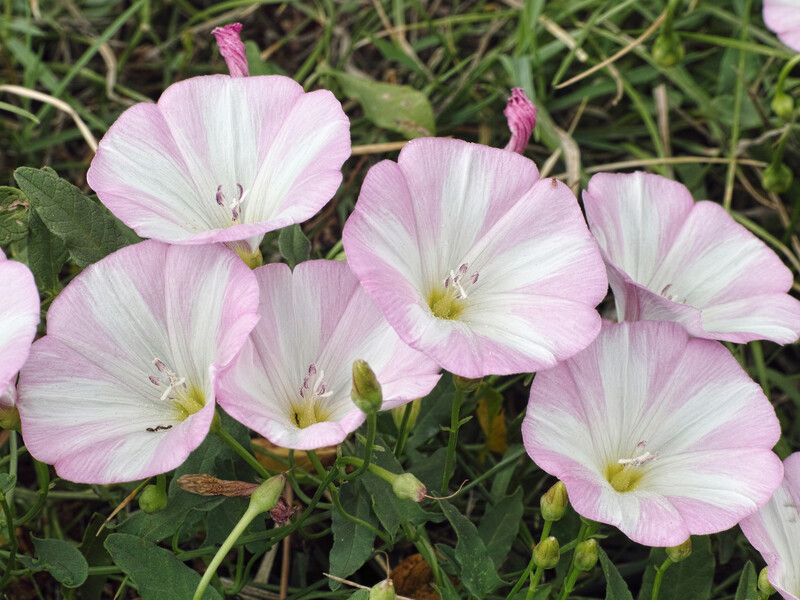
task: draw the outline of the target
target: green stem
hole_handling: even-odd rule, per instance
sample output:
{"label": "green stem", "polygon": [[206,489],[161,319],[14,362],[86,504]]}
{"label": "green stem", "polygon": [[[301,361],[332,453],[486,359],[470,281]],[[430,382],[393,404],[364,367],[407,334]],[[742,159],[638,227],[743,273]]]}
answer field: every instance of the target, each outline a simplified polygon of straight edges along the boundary
{"label": "green stem", "polygon": [[343,243],[340,239],[331,249],[326,255],[325,258],[327,260],[331,260],[343,249]]}
{"label": "green stem", "polygon": [[540,542],[545,540],[550,534],[550,531],[552,527],[553,521],[545,521],[544,525],[540,539]]}
{"label": "green stem", "polygon": [[[11,459],[9,466],[9,475],[16,479],[18,468],[18,444],[17,431],[11,430],[9,433],[9,452]],[[13,506],[14,489],[12,488],[6,496],[9,505]]]}
{"label": "green stem", "polygon": [[218,415],[215,415],[211,427],[211,431],[215,434],[233,450],[238,454],[264,479],[270,478],[272,474],[260,464],[254,456],[246,449],[224,428]]}
{"label": "green stem", "polygon": [[533,600],[535,593],[537,587],[543,572],[543,569],[538,565],[534,573],[531,577],[531,579],[528,591],[526,595],[526,600]]}
{"label": "green stem", "polygon": [[460,407],[464,395],[461,390],[456,389],[454,395],[451,410],[451,421],[447,451],[440,493],[445,494],[448,488],[454,466],[458,435],[460,411]]}
{"label": "green stem", "polygon": [[656,569],[656,573],[654,581],[652,591],[651,600],[658,600],[661,585],[664,574],[669,567],[672,563],[671,559],[666,558],[660,567]]}
{"label": "green stem", "polygon": [[534,568],[536,566],[534,558],[532,553],[531,558],[526,568],[512,589],[509,593],[505,598],[505,600],[511,600],[523,586],[524,582],[528,579]]}
{"label": "green stem", "polygon": [[50,477],[49,474],[49,466],[34,459],[34,464],[40,488],[36,501],[29,511],[19,519],[15,520],[15,528],[26,524],[41,510],[45,503],[49,492]]}
{"label": "green stem", "polygon": [[785,82],[793,68],[800,62],[800,54],[797,54],[786,63],[780,73],[776,83],[775,96],[784,93]]}
{"label": "green stem", "polygon": [[[574,587],[580,572],[578,570],[575,566],[574,555],[560,593],[558,599],[561,600],[567,600]],[[577,538],[571,543],[573,547],[582,542],[588,534],[589,526],[586,522],[582,522]]]}
{"label": "green stem", "polygon": [[18,545],[14,523],[14,519],[6,495],[0,492],[0,505],[6,520],[7,533],[9,540],[9,555],[2,578],[0,578],[0,592],[4,591],[11,577],[11,573],[16,563],[16,556]]}
{"label": "green stem", "polygon": [[408,425],[413,407],[413,402],[408,402],[405,407],[402,420],[398,432],[398,437],[393,452],[397,458],[401,455],[408,437]]}
{"label": "green stem", "polygon": [[343,480],[346,481],[354,479],[359,476],[367,470],[371,463],[372,452],[376,435],[377,425],[377,413],[372,413],[367,415],[367,433],[364,452],[364,459],[361,465],[352,473],[344,477]]}
{"label": "green stem", "polygon": [[238,539],[244,532],[253,519],[261,513],[258,507],[249,506],[240,520],[223,543],[213,558],[194,593],[193,600],[200,600],[222,561]]}

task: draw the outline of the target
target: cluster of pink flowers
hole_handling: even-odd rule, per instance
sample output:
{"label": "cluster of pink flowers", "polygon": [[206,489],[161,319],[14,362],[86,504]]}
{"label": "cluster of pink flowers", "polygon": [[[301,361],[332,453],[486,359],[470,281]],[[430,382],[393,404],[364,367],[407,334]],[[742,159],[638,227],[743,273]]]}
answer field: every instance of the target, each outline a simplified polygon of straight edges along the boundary
{"label": "cluster of pink flowers", "polygon": [[[585,517],[616,526],[635,541],[652,546],[678,545],[690,535],[719,532],[740,522],[792,598],[798,596],[798,561],[780,544],[778,530],[796,526],[800,455],[783,464],[772,451],[781,430],[769,401],[719,340],[738,343],[761,339],[790,344],[800,336],[800,303],[788,294],[793,276],[776,255],[713,202],[694,202],[686,187],[662,177],[640,173],[595,175],[583,195],[588,228],[574,193],[557,179],[541,179],[534,163],[522,155],[535,121],[535,107],[516,89],[506,111],[513,137],[504,150],[451,139],[425,138],[409,142],[395,162],[386,160],[371,168],[342,236],[348,262],[314,260],[291,269],[281,264],[261,265],[259,246],[264,233],[309,219],[334,195],[342,179],[341,166],[350,154],[349,121],[330,91],[307,92],[285,76],[249,76],[238,25],[214,31],[232,75],[198,77],[172,85],[157,102],[127,109],[103,138],[87,179],[106,207],[148,241],[122,249],[86,269],[68,285],[48,310],[47,335],[30,346],[38,320],[38,300],[30,273],[16,263],[0,262],[0,283],[16,277],[19,295],[0,309],[0,393],[21,369],[17,404],[25,441],[33,457],[53,464],[61,477],[80,482],[102,483],[137,480],[178,467],[208,433],[216,403],[241,422],[280,446],[306,450],[340,442],[365,419],[350,399],[352,361],[366,359],[382,385],[385,409],[428,395],[443,369],[467,378],[537,371],[522,432],[527,452],[541,468],[565,482],[575,509]],[[596,309],[611,284],[620,324],[602,320]]]}

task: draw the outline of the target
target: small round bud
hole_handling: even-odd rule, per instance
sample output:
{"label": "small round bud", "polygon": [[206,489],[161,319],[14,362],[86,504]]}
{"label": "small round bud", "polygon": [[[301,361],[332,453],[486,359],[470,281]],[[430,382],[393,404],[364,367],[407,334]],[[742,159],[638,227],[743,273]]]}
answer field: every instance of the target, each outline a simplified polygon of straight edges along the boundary
{"label": "small round bud", "polygon": [[167,507],[168,500],[166,492],[157,486],[152,484],[146,486],[140,495],[138,501],[140,509],[149,514],[157,513],[163,510]]}
{"label": "small round bud", "polygon": [[382,393],[381,386],[376,377],[375,374],[366,361],[360,359],[354,361],[352,370],[353,380],[353,384],[351,392],[351,397],[353,401],[360,410],[366,414],[375,414],[380,410],[383,398]]}
{"label": "small round bud", "polygon": [[582,542],[576,546],[573,560],[576,568],[581,571],[587,572],[594,568],[598,560],[598,543],[593,538]]}
{"label": "small round bud", "polygon": [[282,473],[268,479],[252,492],[249,505],[247,510],[255,510],[258,514],[272,510],[277,504],[285,485],[285,475]]}
{"label": "small round bud", "polygon": [[782,163],[770,164],[764,171],[762,175],[762,185],[763,189],[769,192],[782,193],[788,191],[791,186],[793,179],[793,175],[788,166]]}
{"label": "small round bud", "polygon": [[794,111],[794,101],[792,97],[785,93],[781,92],[782,93],[776,93],[771,103],[772,111],[778,116],[786,120],[790,120]]}
{"label": "small round bud", "polygon": [[392,580],[387,578],[387,579],[380,582],[371,588],[369,594],[369,600],[395,600],[397,597]]}
{"label": "small round bud", "polygon": [[533,557],[536,565],[544,569],[550,569],[555,568],[559,561],[560,557],[560,548],[556,537],[550,536],[537,544],[533,550]]}
{"label": "small round bud", "polygon": [[565,513],[568,503],[568,496],[566,487],[562,481],[558,481],[541,497],[540,502],[541,513],[544,521],[557,521],[561,519]]}
{"label": "small round bud", "polygon": [[653,45],[652,52],[653,59],[661,66],[666,67],[671,67],[682,61],[684,56],[684,48],[680,36],[673,31],[668,32],[663,32],[658,36]]}
{"label": "small round bud", "polygon": [[758,579],[758,588],[762,595],[770,596],[776,593],[775,589],[769,581],[768,578],[768,567],[764,567],[759,574]]}
{"label": "small round bud", "polygon": [[421,502],[427,493],[426,487],[411,473],[405,473],[395,477],[392,483],[393,490],[397,497],[403,499],[409,499],[417,502]]}
{"label": "small round bud", "polygon": [[21,423],[18,409],[14,406],[6,408],[0,406],[0,429],[7,430],[20,430],[21,426]]}
{"label": "small round bud", "polygon": [[[415,424],[421,408],[421,398],[413,400],[410,404],[410,412],[407,424],[407,431],[412,429]],[[398,431],[401,427],[405,412],[409,405],[408,403],[391,409],[392,418]]]}
{"label": "small round bud", "polygon": [[455,389],[467,393],[471,392],[477,389],[481,382],[483,378],[471,379],[456,375],[453,375],[452,379]]}
{"label": "small round bud", "polygon": [[676,546],[665,548],[668,557],[674,564],[682,561],[690,556],[692,552],[692,544],[691,537],[688,537],[683,543]]}

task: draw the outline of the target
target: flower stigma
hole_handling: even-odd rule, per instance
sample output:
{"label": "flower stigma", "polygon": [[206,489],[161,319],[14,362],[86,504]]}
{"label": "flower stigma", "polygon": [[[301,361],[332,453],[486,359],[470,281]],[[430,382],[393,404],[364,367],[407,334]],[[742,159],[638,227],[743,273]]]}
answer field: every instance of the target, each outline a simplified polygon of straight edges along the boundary
{"label": "flower stigma", "polygon": [[[186,380],[167,368],[166,364],[160,358],[155,358],[152,362],[160,375],[149,375],[148,378],[153,385],[160,388],[163,384],[164,390],[159,397],[161,401],[171,401],[176,413],[175,418],[179,421],[183,421],[203,408],[205,404],[205,397],[203,392],[195,386],[187,386]],[[168,430],[172,426],[159,426],[152,431]]]}
{"label": "flower stigma", "polygon": [[324,372],[322,368],[318,371],[315,363],[310,363],[307,374],[304,378],[299,390],[300,399],[291,407],[292,414],[291,418],[298,428],[303,429],[316,423],[323,422],[328,419],[328,414],[323,407],[323,400],[332,396],[333,392],[328,390],[324,377]]}
{"label": "flower stigma", "polygon": [[659,452],[651,453],[648,451],[643,451],[648,442],[642,441],[637,444],[635,452],[640,452],[632,457],[618,459],[616,463],[609,463],[606,468],[606,478],[614,489],[618,492],[622,493],[633,491],[638,485],[644,474],[643,465],[654,460],[659,456]]}
{"label": "flower stigma", "polygon": [[687,300],[686,298],[682,297],[675,296],[668,293],[673,284],[667,284],[662,290],[659,294],[666,299],[680,304],[685,304]]}
{"label": "flower stigma", "polygon": [[226,197],[222,190],[223,186],[219,185],[216,191],[215,199],[219,206],[230,210],[232,224],[236,224],[239,222],[242,215],[242,205],[245,194],[243,187],[240,183],[236,183],[237,195],[236,199],[233,200],[226,204]]}
{"label": "flower stigma", "polygon": [[465,301],[469,296],[467,289],[478,281],[479,273],[475,272],[467,276],[469,265],[464,262],[456,271],[451,269],[449,274],[443,281],[443,287],[434,287],[429,294],[427,301],[429,307],[435,316],[442,319],[453,320],[459,317],[465,306]]}

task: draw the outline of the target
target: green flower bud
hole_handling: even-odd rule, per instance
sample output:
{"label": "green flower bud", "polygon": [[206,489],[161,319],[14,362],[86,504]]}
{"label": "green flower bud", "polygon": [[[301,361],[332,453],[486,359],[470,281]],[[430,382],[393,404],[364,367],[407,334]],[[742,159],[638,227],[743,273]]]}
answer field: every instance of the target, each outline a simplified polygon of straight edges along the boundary
{"label": "green flower bud", "polygon": [[556,537],[550,536],[536,545],[533,550],[533,557],[536,565],[544,569],[550,569],[555,568],[559,561],[560,557],[560,548]]}
{"label": "green flower bud", "polygon": [[778,116],[786,120],[790,120],[794,111],[794,101],[792,97],[785,93],[781,92],[775,94],[771,104],[772,111]]}
{"label": "green flower bud", "polygon": [[758,579],[758,589],[763,595],[770,596],[776,593],[775,589],[769,581],[768,578],[768,567],[764,567],[759,574]]}
{"label": "green flower bud", "polygon": [[582,542],[576,546],[573,560],[576,568],[581,571],[587,572],[594,568],[598,560],[598,543],[593,538]]}
{"label": "green flower bud", "polygon": [[285,485],[285,474],[281,473],[270,478],[265,481],[257,488],[252,493],[247,511],[254,511],[258,514],[272,510],[277,504]]}
{"label": "green flower bud", "polygon": [[383,398],[382,393],[381,386],[372,370],[367,362],[359,359],[354,361],[352,370],[353,378],[353,384],[351,392],[351,397],[353,401],[360,410],[366,414],[372,414],[376,413],[380,410]]}
{"label": "green flower bud", "polygon": [[788,191],[791,186],[793,179],[793,175],[789,167],[782,163],[771,164],[771,165],[765,169],[762,175],[762,185],[763,189],[769,192],[782,193]]}
{"label": "green flower bud", "polygon": [[541,497],[540,502],[541,513],[544,521],[557,521],[562,518],[568,505],[568,496],[566,488],[562,481],[558,481]]}
{"label": "green flower bud", "polygon": [[20,430],[21,424],[18,410],[15,405],[9,408],[0,408],[0,429],[9,430]]}
{"label": "green flower bud", "polygon": [[397,597],[392,580],[387,578],[387,579],[380,582],[370,589],[369,600],[395,600]]}
{"label": "green flower bud", "polygon": [[157,513],[163,510],[167,507],[168,500],[167,495],[165,490],[161,489],[156,485],[151,485],[146,486],[140,495],[138,501],[140,509],[149,514]]}
{"label": "green flower bud", "polygon": [[[410,404],[411,408],[407,424],[407,430],[411,430],[415,424],[421,408],[421,398],[413,400]],[[392,417],[396,427],[399,430],[402,424],[403,418],[408,405],[409,404],[398,406],[392,409],[391,410]]]}
{"label": "green flower bud", "polygon": [[457,390],[467,393],[474,391],[480,384],[483,378],[471,379],[455,375],[454,374],[452,379],[454,386]]}
{"label": "green flower bud", "polygon": [[692,543],[691,537],[686,539],[683,543],[676,546],[665,548],[668,557],[673,563],[677,563],[689,557],[692,552]]}
{"label": "green flower bud", "polygon": [[392,488],[397,497],[403,499],[409,499],[417,502],[421,502],[427,493],[426,487],[411,473],[405,473],[396,476],[392,482]]}
{"label": "green flower bud", "polygon": [[684,48],[680,36],[672,30],[668,32],[663,32],[658,36],[653,45],[652,52],[653,59],[661,66],[666,67],[671,67],[681,62],[684,56]]}

